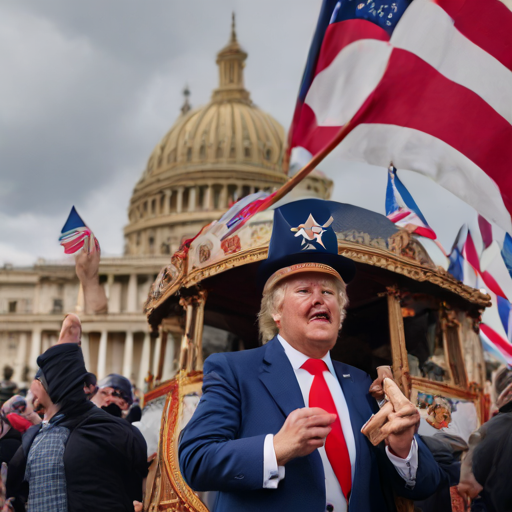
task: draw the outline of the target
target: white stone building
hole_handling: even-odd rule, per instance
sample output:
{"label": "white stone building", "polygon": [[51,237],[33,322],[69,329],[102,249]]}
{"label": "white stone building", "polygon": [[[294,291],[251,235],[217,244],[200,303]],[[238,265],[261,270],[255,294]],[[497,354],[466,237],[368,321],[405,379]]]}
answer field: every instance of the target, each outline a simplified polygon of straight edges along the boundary
{"label": "white stone building", "polygon": [[[203,226],[220,217],[233,202],[257,190],[273,191],[288,179],[283,167],[285,131],[275,119],[254,105],[244,85],[243,71],[247,55],[238,44],[233,23],[230,41],[217,55],[219,70],[219,86],[213,93],[209,104],[192,110],[188,103],[188,90],[180,116],[152,153],[140,180],[135,186],[128,208],[129,223],[125,228],[125,256],[117,258],[102,258],[100,268],[100,283],[104,286],[108,300],[108,313],[99,315],[81,315],[83,330],[82,346],[87,367],[100,378],[112,372],[125,374],[142,389],[149,370],[156,376],[160,357],[164,362],[161,380],[169,379],[175,371],[182,326],[169,324],[166,344],[161,351],[161,337],[151,337],[142,308],[151,284],[160,270],[185,239],[193,237]],[[17,268],[7,265],[0,270],[0,370],[6,363],[14,367],[16,382],[31,379],[35,373],[37,356],[57,340],[64,313],[72,311],[81,312],[80,288],[72,259],[65,262],[41,262],[30,268]],[[329,198],[333,183],[320,173],[315,172],[299,186],[309,196]]]}

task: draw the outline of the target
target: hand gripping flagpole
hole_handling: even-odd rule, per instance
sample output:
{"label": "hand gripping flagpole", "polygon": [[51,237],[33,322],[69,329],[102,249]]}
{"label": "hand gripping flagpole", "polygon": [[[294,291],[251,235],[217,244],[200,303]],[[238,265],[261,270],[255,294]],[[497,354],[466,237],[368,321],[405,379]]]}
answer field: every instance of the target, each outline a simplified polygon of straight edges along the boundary
{"label": "hand gripping flagpole", "polygon": [[229,230],[222,236],[221,240],[225,239],[241,228],[255,214],[268,208],[277,202],[292,190],[318,166],[346,137],[354,128],[349,120],[331,141],[292,177],[277,190],[266,198],[259,199],[249,204],[244,208],[229,222],[228,226]]}

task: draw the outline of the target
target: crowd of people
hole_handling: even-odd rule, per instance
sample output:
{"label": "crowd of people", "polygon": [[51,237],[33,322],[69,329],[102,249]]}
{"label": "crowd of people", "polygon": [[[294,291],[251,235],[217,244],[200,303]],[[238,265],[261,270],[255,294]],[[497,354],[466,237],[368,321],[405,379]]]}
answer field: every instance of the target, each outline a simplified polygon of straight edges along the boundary
{"label": "crowd of people", "polygon": [[[320,259],[315,252],[304,258],[301,244],[294,251],[285,246],[301,243],[290,226],[299,225],[304,212],[281,206],[275,220],[268,260],[259,269],[264,284],[259,321],[262,347],[252,350],[213,355],[204,362],[203,396],[179,439],[179,464],[184,479],[197,492],[212,492],[212,510],[224,512],[274,510],[353,512],[395,511],[395,495],[414,500],[417,512],[512,512],[512,486],[508,485],[510,456],[512,452],[512,370],[504,368],[496,378],[495,416],[470,435],[458,437],[447,427],[452,419],[449,401],[437,396],[429,405],[428,423],[436,434],[419,436],[420,415],[416,407],[395,386],[394,400],[389,390],[384,397],[385,377],[393,383],[391,370],[372,383],[368,375],[357,368],[331,360],[330,353],[344,319],[347,302],[346,284],[355,276],[354,262],[338,255],[335,233],[322,230],[324,253]],[[126,377],[113,373],[100,380],[85,368],[80,342],[82,331],[78,315],[68,314],[64,319],[58,342],[37,358],[38,370],[24,396],[18,391],[11,368],[5,368],[0,387],[0,460],[2,467],[0,482],[0,512],[142,512],[145,480],[156,443],[155,432],[146,433],[132,384]],[[99,254],[85,261],[83,255],[77,259],[77,273],[81,280],[97,281]],[[377,428],[385,443],[375,441],[365,432],[372,416],[384,418]],[[84,286],[88,307],[105,308],[104,293],[97,296]],[[328,218],[331,212],[313,211],[315,217]]]}
{"label": "crowd of people", "polygon": [[141,433],[131,422],[140,419],[140,407],[134,403],[134,394],[130,380],[120,375],[112,374],[97,382],[95,375],[87,371],[80,346],[81,326],[77,316],[70,314],[64,320],[58,343],[37,358],[38,369],[26,396],[13,394],[2,404],[0,418],[0,462],[8,468],[2,476],[2,512],[58,512],[95,510],[124,511],[142,511],[143,484],[148,470],[146,443]]}

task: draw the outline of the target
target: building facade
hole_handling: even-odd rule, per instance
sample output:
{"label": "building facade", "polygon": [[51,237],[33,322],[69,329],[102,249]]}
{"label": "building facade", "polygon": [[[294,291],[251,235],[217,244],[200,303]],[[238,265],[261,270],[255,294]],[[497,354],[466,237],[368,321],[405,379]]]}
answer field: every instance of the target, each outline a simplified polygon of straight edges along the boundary
{"label": "building facade", "polygon": [[[124,256],[117,258],[102,258],[100,266],[100,280],[108,299],[108,314],[83,315],[81,291],[72,260],[61,262],[39,262],[31,268],[14,268],[7,264],[0,272],[0,368],[9,363],[15,370],[14,379],[20,382],[30,380],[35,373],[37,356],[58,340],[62,320],[65,312],[76,311],[81,315],[83,330],[82,346],[87,367],[100,378],[112,372],[124,374],[142,388],[149,371],[156,375],[159,360],[163,354],[164,361],[162,379],[171,378],[177,366],[181,333],[179,326],[169,326],[165,351],[161,350],[161,337],[151,338],[142,308],[151,284],[160,270],[184,241],[192,237],[205,225],[220,217],[234,202],[252,193],[260,191],[273,192],[288,179],[283,167],[285,131],[276,120],[253,104],[244,83],[244,67],[247,54],[238,43],[233,20],[229,43],[217,55],[219,83],[207,105],[196,109],[190,107],[186,89],[185,101],[178,119],[152,152],[140,180],[135,185],[128,209],[129,224],[124,228],[125,245]],[[332,182],[316,170],[294,193],[315,197],[330,198]]]}

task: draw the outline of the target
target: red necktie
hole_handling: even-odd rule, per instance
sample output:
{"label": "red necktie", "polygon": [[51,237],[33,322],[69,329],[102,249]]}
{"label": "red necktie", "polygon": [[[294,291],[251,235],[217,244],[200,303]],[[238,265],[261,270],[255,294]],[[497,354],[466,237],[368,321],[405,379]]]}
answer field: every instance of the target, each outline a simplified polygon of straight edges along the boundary
{"label": "red necktie", "polygon": [[301,367],[314,376],[309,395],[309,407],[318,407],[332,414],[336,414],[336,421],[331,425],[332,429],[326,439],[325,446],[326,453],[330,463],[339,482],[343,493],[347,501],[351,490],[351,465],[348,451],[338,412],[330,391],[323,374],[324,371],[329,371],[325,362],[320,359],[308,359]]}

